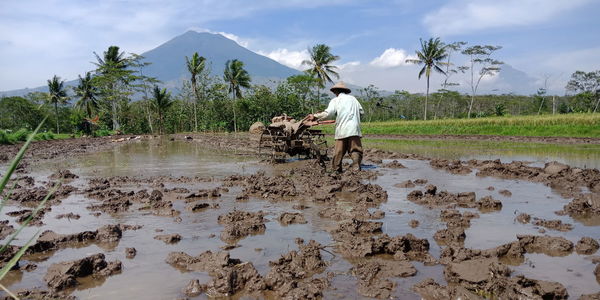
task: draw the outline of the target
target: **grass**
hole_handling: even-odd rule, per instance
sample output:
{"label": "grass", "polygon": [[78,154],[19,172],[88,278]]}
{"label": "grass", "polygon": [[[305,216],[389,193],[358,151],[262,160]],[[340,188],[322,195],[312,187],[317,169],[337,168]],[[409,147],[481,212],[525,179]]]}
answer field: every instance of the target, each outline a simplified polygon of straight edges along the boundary
{"label": "grass", "polygon": [[[362,123],[362,133],[367,134],[416,135],[488,135],[566,137],[600,137],[600,114],[563,114],[557,115],[477,118],[469,119],[451,119],[420,121],[398,121]],[[331,134],[335,132],[335,125],[324,125],[316,128]]]}
{"label": "grass", "polygon": [[[4,131],[6,130],[0,130],[0,144],[15,144],[21,142],[25,142],[31,133],[32,132],[25,129],[21,129],[14,132]],[[72,137],[70,134],[56,134],[52,132],[44,132],[40,133],[36,133],[33,140],[44,140],[65,139]]]}

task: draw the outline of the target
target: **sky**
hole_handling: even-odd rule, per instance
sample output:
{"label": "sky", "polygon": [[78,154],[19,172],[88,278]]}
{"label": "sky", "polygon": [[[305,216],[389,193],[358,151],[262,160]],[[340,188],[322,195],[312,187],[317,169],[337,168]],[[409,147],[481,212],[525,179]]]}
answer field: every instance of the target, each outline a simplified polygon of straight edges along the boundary
{"label": "sky", "polygon": [[[296,69],[303,70],[302,61],[308,57],[307,48],[319,43],[327,44],[340,59],[336,64],[343,81],[362,86],[372,84],[381,89],[425,92],[425,81],[417,78],[419,67],[405,62],[420,47],[419,38],[439,37],[444,42],[466,41],[470,45],[499,45],[503,47],[493,56],[513,68],[526,73],[539,88],[545,86],[556,93],[564,93],[564,85],[575,70],[592,71],[600,69],[600,4],[599,0],[319,0],[188,0],[168,1],[146,0],[38,0],[1,0],[0,5],[0,91],[41,86],[55,74],[66,80],[77,79],[78,75],[93,69],[94,52],[101,53],[111,45],[118,45],[123,51],[141,54],[189,30],[220,33],[245,47]],[[511,92],[511,84],[501,83],[502,76],[484,78],[481,85],[505,94]],[[460,74],[452,78],[464,89],[468,86],[469,76]],[[457,66],[467,63],[461,53],[453,53],[452,59]],[[442,79],[441,74],[432,74],[432,87],[437,89]]]}

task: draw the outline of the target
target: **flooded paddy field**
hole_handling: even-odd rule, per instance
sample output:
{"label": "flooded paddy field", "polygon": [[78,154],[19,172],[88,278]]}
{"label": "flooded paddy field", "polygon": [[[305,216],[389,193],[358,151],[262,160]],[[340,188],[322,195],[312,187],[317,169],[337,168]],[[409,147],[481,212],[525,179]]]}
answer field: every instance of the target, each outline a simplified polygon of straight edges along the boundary
{"label": "flooded paddy field", "polygon": [[293,159],[281,164],[271,164],[254,155],[255,141],[246,134],[237,139],[216,135],[198,135],[189,139],[179,135],[172,139],[127,138],[119,142],[98,143],[89,151],[76,151],[81,145],[39,150],[47,159],[30,159],[14,178],[17,185],[3,211],[2,234],[18,228],[20,221],[55,181],[63,184],[42,215],[26,228],[7,253],[14,252],[40,229],[42,235],[1,284],[28,297],[96,299],[203,299],[215,297],[238,299],[354,299],[387,298],[410,299],[486,298],[513,299],[571,299],[599,297],[600,181],[598,145],[575,145],[481,144],[477,142],[414,142],[367,140],[363,171],[339,175],[322,170],[314,161]]}

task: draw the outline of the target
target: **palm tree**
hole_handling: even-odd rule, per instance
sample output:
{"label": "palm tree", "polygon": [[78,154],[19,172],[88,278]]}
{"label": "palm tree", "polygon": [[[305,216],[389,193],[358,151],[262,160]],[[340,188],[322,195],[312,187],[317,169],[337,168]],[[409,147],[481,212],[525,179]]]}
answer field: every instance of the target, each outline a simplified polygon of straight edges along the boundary
{"label": "palm tree", "polygon": [[48,87],[49,91],[48,98],[48,102],[54,104],[56,119],[56,126],[57,134],[60,134],[59,128],[58,105],[59,103],[62,104],[66,103],[67,97],[66,91],[64,89],[64,82],[55,74],[52,79],[47,80]]}
{"label": "palm tree", "polygon": [[244,66],[243,62],[236,59],[232,60],[229,60],[226,62],[223,79],[229,85],[228,92],[232,93],[232,98],[234,101],[233,105],[234,123],[234,132],[237,132],[237,128],[235,106],[235,100],[242,97],[241,87],[250,88],[251,79],[249,73],[242,67]]}
{"label": "palm tree", "polygon": [[200,100],[197,89],[196,82],[197,76],[203,71],[205,67],[205,61],[207,60],[196,52],[192,56],[191,61],[186,55],[186,64],[189,72],[191,76],[191,83],[194,94],[196,98],[196,101],[194,101],[194,119],[195,131],[197,131],[197,110],[196,105]]}
{"label": "palm tree", "polygon": [[159,118],[159,134],[163,134],[164,130],[164,115],[173,104],[175,102],[171,100],[171,95],[167,92],[166,88],[161,89],[155,85],[153,89],[153,96],[154,106],[158,114]]}
{"label": "palm tree", "polygon": [[79,101],[75,104],[78,108],[85,111],[88,119],[92,119],[92,115],[94,111],[98,109],[99,106],[97,96],[99,93],[97,87],[93,85],[91,73],[88,71],[84,77],[79,76],[79,85],[75,89],[75,94],[79,97]]}
{"label": "palm tree", "polygon": [[330,64],[338,60],[341,57],[331,54],[330,47],[324,44],[318,44],[308,49],[310,57],[310,60],[305,60],[301,63],[310,67],[304,71],[317,79],[318,97],[320,103],[320,99],[321,89],[325,87],[325,83],[329,82],[333,83],[331,76],[333,76],[339,79],[339,74],[334,70],[338,68]]}
{"label": "palm tree", "polygon": [[447,57],[446,46],[439,38],[431,38],[425,42],[420,38],[421,50],[416,50],[417,59],[407,59],[406,62],[420,65],[424,65],[418,75],[419,80],[424,73],[427,79],[427,89],[425,103],[424,120],[427,120],[427,111],[429,91],[431,71],[432,69],[442,74],[446,74],[441,68],[440,66],[446,64],[442,61]]}
{"label": "palm tree", "polygon": [[118,130],[120,126],[117,117],[117,101],[115,91],[117,81],[122,78],[121,73],[127,69],[129,61],[124,52],[119,52],[119,46],[110,46],[107,51],[104,51],[102,58],[94,52],[97,62],[95,64],[98,68],[99,73],[108,77],[116,76],[111,80],[109,80],[108,90],[112,95],[111,100],[113,129]]}

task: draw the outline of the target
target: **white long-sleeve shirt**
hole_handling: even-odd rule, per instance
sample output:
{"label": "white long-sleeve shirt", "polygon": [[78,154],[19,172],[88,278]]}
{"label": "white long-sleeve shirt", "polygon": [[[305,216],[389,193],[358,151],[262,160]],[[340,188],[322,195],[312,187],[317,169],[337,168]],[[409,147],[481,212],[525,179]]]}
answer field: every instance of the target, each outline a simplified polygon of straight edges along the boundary
{"label": "white long-sleeve shirt", "polygon": [[343,93],[340,93],[339,95],[331,100],[326,110],[320,113],[314,114],[315,117],[319,119],[336,118],[336,122],[335,139],[341,139],[353,136],[362,136],[360,125],[360,117],[364,112],[362,106],[354,96]]}

